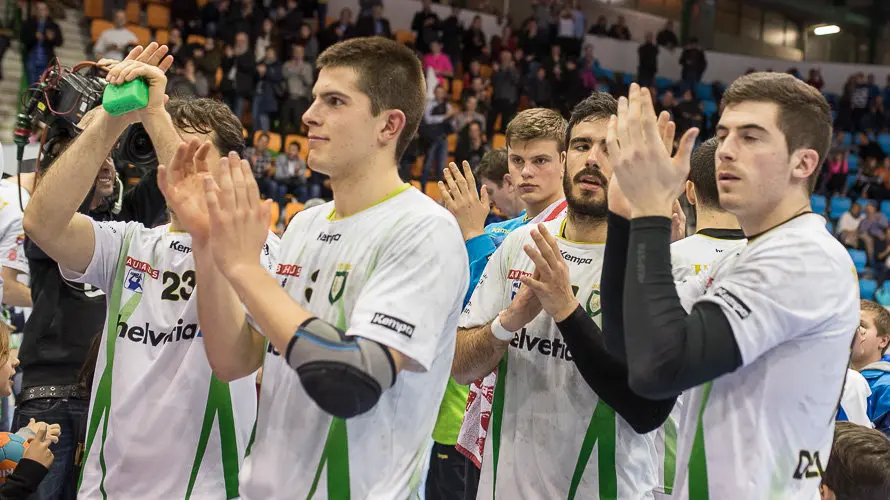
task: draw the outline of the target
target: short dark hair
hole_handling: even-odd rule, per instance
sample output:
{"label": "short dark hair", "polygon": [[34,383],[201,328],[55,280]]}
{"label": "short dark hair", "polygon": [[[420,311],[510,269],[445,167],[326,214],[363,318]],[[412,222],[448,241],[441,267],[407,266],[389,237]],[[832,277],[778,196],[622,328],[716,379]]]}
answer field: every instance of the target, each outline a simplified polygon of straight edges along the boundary
{"label": "short dark hair", "polygon": [[301,144],[297,141],[293,141],[288,144],[288,148],[290,148],[292,146],[297,146],[298,150],[302,150]]}
{"label": "short dark hair", "polygon": [[573,128],[581,122],[602,119],[608,119],[613,115],[617,114],[617,100],[611,95],[604,92],[594,91],[585,99],[576,105],[572,110],[566,130],[565,144],[569,144]]}
{"label": "short dark hair", "polygon": [[[873,315],[878,337],[886,337],[890,336],[890,312],[885,308],[876,302],[865,299],[861,299],[860,306],[862,311],[870,313]],[[890,347],[890,341],[884,348],[882,354],[886,353],[888,347]]]}
{"label": "short dark hair", "polygon": [[170,115],[175,128],[191,133],[212,135],[214,145],[220,154],[224,155],[233,151],[240,155],[243,154],[245,142],[241,123],[228,106],[217,100],[207,98],[187,99],[171,98],[165,107]]}
{"label": "short dark hair", "polygon": [[343,67],[353,69],[358,74],[357,87],[369,97],[372,115],[377,116],[385,110],[400,110],[405,114],[406,120],[405,126],[399,137],[396,148],[396,160],[400,159],[417,131],[423,115],[426,103],[426,89],[423,71],[420,61],[412,50],[395,41],[380,37],[366,37],[347,40],[333,45],[324,51],[317,59],[318,70],[328,67]]}
{"label": "short dark hair", "polygon": [[691,158],[691,166],[689,180],[695,185],[696,203],[709,208],[719,208],[719,197],[715,169],[715,157],[718,144],[716,136],[704,142],[693,151]]}
{"label": "short dark hair", "polygon": [[509,172],[508,167],[508,160],[506,148],[496,148],[485,153],[480,161],[476,176],[481,181],[485,179],[489,180],[495,184],[498,188],[502,187],[504,176]]}
{"label": "short dark hair", "polygon": [[831,489],[837,500],[885,500],[890,497],[890,442],[884,434],[874,429],[844,421],[840,421],[835,424],[834,439],[828,464],[822,476],[822,484]]}
{"label": "short dark hair", "polygon": [[721,111],[727,107],[749,101],[773,103],[778,106],[777,126],[785,136],[789,154],[799,148],[811,148],[818,153],[817,167],[808,180],[809,192],[813,192],[822,162],[826,157],[831,144],[832,130],[832,119],[830,107],[825,98],[820,91],[791,75],[784,73],[775,73],[755,72],[737,78],[724,93],[721,103]]}

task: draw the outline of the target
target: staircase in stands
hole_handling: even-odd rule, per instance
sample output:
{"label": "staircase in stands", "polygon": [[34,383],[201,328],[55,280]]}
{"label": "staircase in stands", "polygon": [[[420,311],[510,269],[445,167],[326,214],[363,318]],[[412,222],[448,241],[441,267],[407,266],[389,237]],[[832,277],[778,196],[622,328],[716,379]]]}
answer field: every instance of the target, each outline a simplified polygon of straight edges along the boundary
{"label": "staircase in stands", "polygon": [[[7,51],[2,61],[2,74],[3,78],[0,82],[0,143],[5,145],[12,142],[16,114],[18,107],[18,93],[23,71],[20,44],[16,39]],[[88,46],[89,39],[84,34],[80,26],[83,14],[75,9],[65,8],[65,19],[54,19],[61,29],[63,38],[63,45],[56,49],[56,54],[63,66],[70,67],[86,59],[85,51]],[[10,2],[0,1],[0,18],[5,18],[5,9],[14,5]]]}

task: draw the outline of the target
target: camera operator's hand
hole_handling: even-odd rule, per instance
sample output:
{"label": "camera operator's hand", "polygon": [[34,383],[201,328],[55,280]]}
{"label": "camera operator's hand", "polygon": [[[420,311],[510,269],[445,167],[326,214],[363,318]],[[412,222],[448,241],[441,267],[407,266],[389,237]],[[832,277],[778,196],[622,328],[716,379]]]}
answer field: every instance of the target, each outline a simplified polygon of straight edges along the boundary
{"label": "camera operator's hand", "polygon": [[207,158],[211,143],[205,142],[201,145],[197,139],[193,139],[186,143],[180,143],[169,166],[158,165],[158,186],[165,198],[167,205],[187,232],[191,235],[194,245],[201,247],[206,245],[209,235],[209,220],[204,192],[203,175],[209,173]]}
{"label": "camera operator's hand", "polygon": [[142,116],[147,113],[152,113],[164,109],[165,101],[164,94],[167,82],[165,72],[173,65],[173,57],[168,55],[168,47],[153,42],[143,49],[140,45],[134,48],[123,61],[112,66],[109,72],[106,76],[106,80],[111,84],[120,85],[140,77],[144,78],[149,88],[149,99],[146,107],[136,111],[131,119],[133,122],[143,121]]}

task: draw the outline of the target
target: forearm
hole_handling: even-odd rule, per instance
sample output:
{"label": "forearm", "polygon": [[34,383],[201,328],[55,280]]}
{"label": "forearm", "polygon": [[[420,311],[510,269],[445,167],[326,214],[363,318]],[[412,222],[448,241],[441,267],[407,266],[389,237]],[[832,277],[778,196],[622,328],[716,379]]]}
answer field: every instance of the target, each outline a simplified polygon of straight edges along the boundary
{"label": "forearm", "polygon": [[645,217],[632,220],[629,243],[629,257],[625,274],[624,301],[628,304],[632,303],[637,307],[625,309],[624,318],[626,343],[635,347],[626,351],[630,385],[634,391],[645,397],[659,399],[672,397],[689,388],[694,387],[738,368],[743,362],[731,326],[719,305],[709,302],[697,302],[689,315],[683,307],[672,277],[670,258],[671,219],[666,217]]}
{"label": "forearm", "polygon": [[478,379],[482,378],[493,371],[506,352],[509,342],[500,340],[493,335],[490,324],[479,327],[458,330],[457,335],[452,370],[452,376],[459,384],[468,385]]}
{"label": "forearm", "polygon": [[13,269],[4,266],[2,270],[3,280],[3,303],[15,307],[33,307],[30,289],[16,279],[19,272]]}
{"label": "forearm", "polygon": [[628,220],[610,211],[608,215],[607,237],[601,279],[601,296],[602,321],[605,343],[610,353],[623,362],[627,363],[623,318],[624,300],[623,302],[625,270],[627,263],[629,231],[630,225]]}
{"label": "forearm", "polygon": [[151,140],[154,148],[156,152],[159,164],[166,165],[170,165],[177,149],[182,140],[168,112],[164,109],[156,109],[158,110],[145,111],[141,116],[143,125]]}
{"label": "forearm", "polygon": [[208,360],[215,374],[222,380],[231,381],[245,376],[253,372],[261,365],[264,354],[264,339],[249,326],[239,298],[232,287],[217,267],[208,248],[201,248],[195,245],[194,252],[198,287],[197,304],[200,325],[205,341],[204,345]]}
{"label": "forearm", "polygon": [[573,313],[556,325],[572,355],[572,359],[588,386],[639,433],[646,433],[660,426],[668,416],[674,405],[676,398],[654,401],[639,396],[631,390],[628,381],[628,370],[625,363],[609,353],[606,349],[602,331],[580,305]]}
{"label": "forearm", "polygon": [[96,111],[96,117],[51,166],[38,184],[25,210],[23,223],[29,236],[37,242],[61,234],[92,188],[99,171],[118,138],[124,130],[126,126],[103,111]]}
{"label": "forearm", "polygon": [[287,293],[268,272],[257,263],[255,266],[233,274],[229,281],[232,285],[237,295],[265,336],[279,352],[286,353],[288,345],[300,325],[314,315],[305,310],[295,301]]}

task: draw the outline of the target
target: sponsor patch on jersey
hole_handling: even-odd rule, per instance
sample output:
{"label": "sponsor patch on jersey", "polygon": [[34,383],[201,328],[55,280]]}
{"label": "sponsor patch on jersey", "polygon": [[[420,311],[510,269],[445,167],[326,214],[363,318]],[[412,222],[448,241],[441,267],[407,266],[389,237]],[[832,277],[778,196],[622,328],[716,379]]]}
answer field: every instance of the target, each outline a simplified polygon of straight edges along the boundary
{"label": "sponsor patch on jersey", "polygon": [[532,273],[527,272],[522,270],[515,269],[511,269],[508,273],[508,279],[513,280],[518,280],[522,278],[520,277],[527,276],[532,276]]}
{"label": "sponsor patch on jersey", "polygon": [[382,313],[374,313],[371,323],[383,327],[410,338],[412,337],[415,329],[414,325],[389,315]]}
{"label": "sponsor patch on jersey", "polygon": [[591,264],[594,260],[591,258],[585,258],[574,256],[563,250],[560,250],[562,256],[566,262],[582,265]]}
{"label": "sponsor patch on jersey", "polygon": [[158,270],[152,268],[150,264],[133,258],[128,255],[126,261],[126,266],[143,272],[147,274],[154,279],[158,279],[159,274]]}
{"label": "sponsor patch on jersey", "polygon": [[18,249],[14,248],[9,251],[9,252],[7,256],[7,260],[9,261],[13,261],[17,260],[17,250]]}
{"label": "sponsor patch on jersey", "polygon": [[318,234],[317,240],[326,243],[332,243],[337,242],[341,238],[341,234],[337,233],[333,234],[328,234],[322,231]]}
{"label": "sponsor patch on jersey", "polygon": [[751,309],[740,299],[729,291],[722,287],[717,287],[714,292],[714,295],[720,298],[729,305],[732,310],[742,319],[747,318],[751,313]]}
{"label": "sponsor patch on jersey", "polygon": [[281,275],[297,277],[301,275],[302,270],[302,266],[291,264],[278,264],[276,274]]}
{"label": "sponsor patch on jersey", "polygon": [[558,337],[551,340],[529,334],[526,328],[522,328],[519,332],[514,333],[514,338],[510,341],[510,346],[521,350],[525,350],[548,357],[569,361],[573,359],[567,345],[561,341]]}
{"label": "sponsor patch on jersey", "polygon": [[171,242],[169,248],[183,253],[191,253],[192,249],[188,246],[183,244],[179,240]]}
{"label": "sponsor patch on jersey", "polygon": [[125,281],[125,286],[127,289],[137,293],[143,293],[143,286],[144,272],[133,269],[128,269]]}

